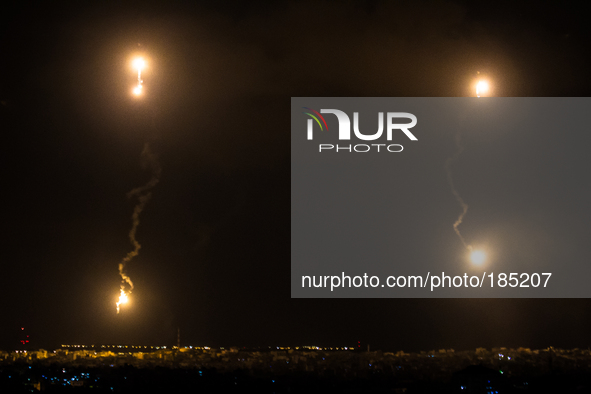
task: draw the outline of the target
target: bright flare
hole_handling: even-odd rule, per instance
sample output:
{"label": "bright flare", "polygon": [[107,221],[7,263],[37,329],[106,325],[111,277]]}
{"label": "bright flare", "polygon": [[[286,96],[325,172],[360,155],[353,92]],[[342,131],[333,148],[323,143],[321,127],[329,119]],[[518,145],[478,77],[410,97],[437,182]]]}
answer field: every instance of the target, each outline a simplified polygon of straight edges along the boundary
{"label": "bright flare", "polygon": [[144,58],[135,58],[133,62],[133,67],[139,71],[141,71],[145,66],[145,61],[142,59]]}
{"label": "bright flare", "polygon": [[486,93],[488,91],[489,87],[488,83],[485,81],[479,81],[476,86],[476,93],[477,97],[481,97],[481,95]]}
{"label": "bright flare", "polygon": [[124,290],[122,289],[120,289],[120,294],[119,301],[116,303],[117,307],[117,313],[119,313],[120,309],[120,305],[128,302],[128,297]]}
{"label": "bright flare", "polygon": [[132,62],[133,68],[137,69],[138,75],[138,85],[133,89],[133,93],[136,95],[140,95],[142,92],[142,87],[143,81],[141,77],[141,72],[142,70],[145,66],[145,61],[141,58],[137,58]]}
{"label": "bright flare", "polygon": [[480,250],[475,250],[470,253],[470,260],[471,260],[473,264],[479,265],[483,264],[486,260],[486,253]]}

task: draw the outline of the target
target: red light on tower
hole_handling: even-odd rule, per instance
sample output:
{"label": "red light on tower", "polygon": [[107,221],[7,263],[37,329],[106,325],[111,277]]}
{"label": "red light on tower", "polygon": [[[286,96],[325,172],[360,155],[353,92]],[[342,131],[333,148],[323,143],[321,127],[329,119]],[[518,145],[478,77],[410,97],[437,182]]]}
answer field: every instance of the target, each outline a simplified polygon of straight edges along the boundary
{"label": "red light on tower", "polygon": [[[29,338],[31,337],[29,335],[25,335],[24,337],[21,335],[21,339],[22,338],[24,339],[19,340],[20,343],[25,346],[30,342]],[[21,333],[24,334],[24,332],[22,332],[26,329],[23,327],[21,327]]]}

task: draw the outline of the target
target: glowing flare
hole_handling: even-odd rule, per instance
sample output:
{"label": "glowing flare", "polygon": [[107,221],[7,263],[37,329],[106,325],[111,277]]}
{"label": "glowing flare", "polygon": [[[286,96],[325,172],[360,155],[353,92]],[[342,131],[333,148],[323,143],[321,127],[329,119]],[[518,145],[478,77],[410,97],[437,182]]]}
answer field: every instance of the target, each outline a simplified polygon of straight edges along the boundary
{"label": "glowing flare", "polygon": [[141,71],[145,66],[145,61],[142,59],[144,58],[135,58],[133,62],[133,67],[139,71]]}
{"label": "glowing flare", "polygon": [[476,93],[477,97],[481,97],[481,95],[486,93],[488,91],[489,87],[488,83],[486,81],[482,81],[482,80],[478,82],[476,86]]}
{"label": "glowing flare", "polygon": [[483,264],[486,260],[486,254],[484,251],[480,250],[473,250],[470,254],[470,260],[471,260],[473,264],[479,265]]}
{"label": "glowing flare", "polygon": [[120,309],[120,305],[128,302],[128,296],[123,289],[120,289],[120,293],[119,300],[116,304],[117,306],[117,313],[119,313]]}
{"label": "glowing flare", "polygon": [[141,94],[142,92],[142,87],[143,81],[141,77],[141,72],[142,70],[145,66],[145,61],[141,58],[137,58],[132,62],[133,68],[137,69],[138,75],[138,84],[133,90],[133,92],[136,96]]}

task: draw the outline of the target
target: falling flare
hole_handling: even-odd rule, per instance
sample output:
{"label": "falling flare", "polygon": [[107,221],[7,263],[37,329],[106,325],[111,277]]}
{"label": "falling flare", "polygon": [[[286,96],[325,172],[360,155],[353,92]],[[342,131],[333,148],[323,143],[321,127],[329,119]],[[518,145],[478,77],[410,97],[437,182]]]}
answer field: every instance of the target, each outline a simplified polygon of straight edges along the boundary
{"label": "falling flare", "polygon": [[120,291],[119,301],[116,303],[117,307],[117,313],[119,313],[120,309],[120,305],[128,302],[128,297],[123,288],[121,288]]}
{"label": "falling flare", "polygon": [[[481,265],[486,261],[487,255],[483,250],[475,249],[471,244],[467,243],[464,237],[461,233],[459,227],[462,223],[468,211],[468,204],[463,199],[455,187],[452,171],[452,165],[459,157],[464,150],[464,146],[462,140],[461,128],[455,133],[455,142],[457,149],[455,154],[447,159],[445,165],[448,183],[452,193],[456,199],[462,210],[461,212],[453,224],[454,231],[468,252],[468,256],[471,262],[476,265]],[[489,85],[484,81],[480,81],[477,85],[477,94],[487,90]]]}
{"label": "falling flare", "polygon": [[[126,266],[132,259],[138,255],[141,245],[136,238],[136,233],[140,222],[139,217],[151,197],[151,189],[160,181],[161,169],[157,156],[152,152],[148,143],[146,143],[142,152],[142,157],[144,161],[144,165],[149,166],[152,170],[152,178],[144,185],[131,190],[127,195],[128,198],[137,196],[138,200],[138,204],[134,208],[132,216],[132,227],[129,233],[130,242],[134,248],[122,261],[119,265],[119,273],[122,278],[120,292],[120,298],[117,304],[117,313],[119,313],[119,304],[128,300],[128,295],[130,295],[134,287],[130,277],[125,272]],[[128,285],[129,290],[125,291]]]}
{"label": "falling flare", "polygon": [[459,229],[459,225],[462,224],[464,216],[465,216],[468,210],[468,205],[464,201],[455,187],[454,183],[451,169],[451,165],[458,159],[464,148],[462,144],[460,131],[459,130],[455,137],[456,143],[458,149],[455,155],[447,159],[445,166],[447,175],[448,182],[450,186],[452,193],[455,197],[459,204],[462,209],[462,211],[454,223],[453,228],[455,232],[458,236],[465,248],[471,251],[472,247],[466,242]]}
{"label": "falling flare", "polygon": [[142,57],[134,59],[133,64],[134,68],[138,69],[138,72],[142,72],[141,71],[145,66],[145,62]]}
{"label": "falling flare", "polygon": [[480,82],[479,80],[476,86],[476,93],[477,97],[481,97],[481,95],[486,93],[488,91],[489,87],[488,83],[485,81],[481,80]]}
{"label": "falling flare", "polygon": [[133,89],[133,93],[136,95],[140,95],[142,92],[143,85],[143,81],[141,78],[141,72],[142,70],[145,66],[145,61],[141,58],[136,58],[133,62],[133,67],[137,69],[138,73],[138,85]]}
{"label": "falling flare", "polygon": [[474,250],[470,247],[471,252],[470,255],[470,260],[471,260],[473,264],[479,265],[483,264],[486,260],[486,256],[487,257],[485,252],[481,250]]}

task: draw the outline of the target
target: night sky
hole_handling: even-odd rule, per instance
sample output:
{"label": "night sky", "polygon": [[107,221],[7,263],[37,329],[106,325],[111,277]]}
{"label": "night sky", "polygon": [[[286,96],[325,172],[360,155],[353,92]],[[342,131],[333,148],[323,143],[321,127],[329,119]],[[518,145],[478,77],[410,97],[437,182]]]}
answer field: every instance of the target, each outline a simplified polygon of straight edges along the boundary
{"label": "night sky", "polygon": [[[588,96],[591,91],[588,10],[556,2],[442,2],[333,1],[205,2],[168,4],[152,2],[63,5],[23,2],[0,14],[0,128],[3,137],[2,164],[2,232],[0,298],[0,349],[17,349],[20,326],[31,334],[31,346],[48,348],[65,344],[174,344],[179,326],[183,344],[218,346],[301,345],[349,345],[359,340],[385,350],[471,349],[478,347],[590,347],[591,300],[446,300],[380,299],[303,300],[290,298],[290,97],[311,96],[459,97],[472,95],[470,83],[479,71],[494,81],[494,95],[511,97]],[[132,248],[128,239],[134,202],[125,193],[151,179],[150,171],[142,167],[140,154],[147,141],[159,157],[163,175],[142,215],[137,237],[143,248],[127,269],[135,284],[131,303],[117,316],[115,307],[120,281],[117,265]],[[143,74],[145,96],[139,99],[130,94],[138,76],[129,65],[134,55],[142,54],[149,64]],[[452,195],[439,223],[460,213]]]}

